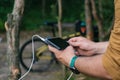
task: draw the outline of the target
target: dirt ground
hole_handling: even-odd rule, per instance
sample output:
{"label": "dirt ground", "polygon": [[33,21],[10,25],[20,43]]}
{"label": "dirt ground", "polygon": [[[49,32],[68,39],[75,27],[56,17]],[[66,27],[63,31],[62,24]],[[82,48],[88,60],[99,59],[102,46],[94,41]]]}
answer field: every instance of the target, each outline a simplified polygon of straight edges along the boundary
{"label": "dirt ground", "polygon": [[[63,73],[62,66],[60,65],[54,64],[53,63],[51,67],[48,71],[44,72],[37,72],[35,73],[31,72],[27,74],[29,75],[27,75],[22,79],[25,80],[63,80]],[[0,44],[0,80],[7,80],[8,70],[8,66],[6,56],[7,46],[6,37],[6,33],[0,33],[0,41],[1,39]],[[37,34],[43,37],[47,37],[52,35],[53,34],[49,32],[45,32],[41,30],[42,31],[37,30],[35,31],[30,32],[32,31],[22,31],[20,34],[20,46],[27,40],[31,39],[34,34]],[[82,78],[80,74],[79,76],[75,75],[73,76],[78,77],[74,80],[97,80],[95,79],[86,79],[86,77],[82,75]],[[26,71],[22,66],[20,66],[22,72],[22,76]],[[72,80],[74,79],[69,79]]]}
{"label": "dirt ground", "polygon": [[[32,73],[33,72],[27,73],[29,74],[22,79],[25,80],[63,80],[62,68],[61,65],[52,64],[52,66],[48,71],[44,72]],[[6,33],[0,33],[0,39],[2,39],[0,43],[0,80],[7,80],[8,65],[6,57],[7,46],[6,37]],[[29,32],[30,31],[24,32],[24,31],[20,33],[20,46],[27,40],[33,37],[32,36],[32,35],[37,34],[42,36],[43,37],[49,36],[52,34],[48,32],[47,34],[47,32],[43,32],[42,30],[42,32],[38,30],[39,31],[35,31]],[[24,67],[20,66],[22,71],[22,76],[26,71],[26,70],[22,68]]]}
{"label": "dirt ground", "polygon": [[[61,68],[59,65],[52,64],[54,65],[50,68],[51,69],[45,72],[40,72],[36,73],[38,72],[34,73],[30,72],[28,75],[23,78],[23,80],[61,80],[62,77]],[[2,39],[0,43],[0,80],[7,80],[7,76],[8,72],[7,74],[8,70],[8,66],[6,58],[7,45],[6,42],[6,33],[0,33],[0,39]],[[20,37],[20,46],[27,40],[33,37],[32,36],[32,35],[37,34],[39,35],[42,34],[41,36],[47,36],[51,34],[49,33],[44,32],[46,33],[38,31],[28,32],[30,31],[26,32],[21,32]],[[25,71],[21,65],[22,75],[26,72],[26,69]]]}

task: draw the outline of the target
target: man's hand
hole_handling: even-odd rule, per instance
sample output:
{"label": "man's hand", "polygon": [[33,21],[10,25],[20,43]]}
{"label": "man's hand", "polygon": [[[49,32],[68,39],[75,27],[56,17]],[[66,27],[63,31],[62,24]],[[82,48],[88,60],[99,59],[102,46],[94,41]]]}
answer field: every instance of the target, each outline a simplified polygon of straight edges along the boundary
{"label": "man's hand", "polygon": [[73,57],[74,56],[75,56],[73,47],[72,46],[68,46],[66,49],[62,50],[57,50],[56,48],[49,46],[48,46],[50,51],[52,51],[55,55],[57,59],[65,65],[69,67],[70,62]]}
{"label": "man's hand", "polygon": [[104,53],[108,45],[108,42],[102,42],[96,43],[87,39],[88,38],[80,37],[73,37],[75,38],[71,38],[68,42],[70,43],[70,45],[74,47],[77,52],[76,51],[76,55],[82,55],[89,56],[100,53]]}
{"label": "man's hand", "polygon": [[85,56],[77,58],[77,60],[75,62],[75,66],[80,72],[93,76],[107,79],[111,79],[111,77],[106,71],[103,66],[102,61],[102,54],[100,55],[90,56],[87,55],[91,55],[92,55],[96,53],[103,52],[105,51],[103,50],[106,50],[105,44],[107,47],[108,42],[104,44],[104,42],[100,43],[96,43],[89,40],[85,38],[81,37],[76,37],[74,38],[73,38],[68,41],[70,43],[70,47],[69,45],[66,49],[62,50],[57,50],[56,48],[49,46],[48,46],[50,51],[52,51],[55,55],[58,60],[63,64],[69,67],[71,59],[75,56],[75,52],[74,48],[75,49],[79,52],[79,55],[86,55],[89,57],[87,57]]}

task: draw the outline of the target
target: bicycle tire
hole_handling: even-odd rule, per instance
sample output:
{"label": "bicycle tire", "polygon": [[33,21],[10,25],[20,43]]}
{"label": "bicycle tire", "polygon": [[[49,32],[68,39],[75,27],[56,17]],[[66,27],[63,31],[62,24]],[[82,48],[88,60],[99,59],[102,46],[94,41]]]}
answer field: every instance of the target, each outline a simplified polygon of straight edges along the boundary
{"label": "bicycle tire", "polygon": [[[38,61],[34,63],[31,70],[29,71],[34,72],[41,72],[45,71],[49,69],[51,64],[52,64],[53,60],[54,60],[53,55],[49,50],[48,52],[48,49],[41,54],[43,55],[39,55],[39,57]],[[19,55],[20,60],[19,58],[21,64],[25,70],[28,70],[31,63],[32,57],[32,47],[31,49],[32,43],[32,39],[31,39],[27,41],[21,46],[20,50]],[[43,45],[45,45],[40,39],[36,38],[34,40],[35,49],[36,51],[36,44],[35,43],[37,43],[37,47],[39,47]],[[46,60],[44,59],[40,60],[42,59],[40,58],[44,56],[48,56],[51,58],[47,60],[46,58]],[[29,52],[24,52],[27,50]],[[35,54],[35,58],[36,60],[36,56]],[[40,44],[41,45],[38,44],[39,42]]]}

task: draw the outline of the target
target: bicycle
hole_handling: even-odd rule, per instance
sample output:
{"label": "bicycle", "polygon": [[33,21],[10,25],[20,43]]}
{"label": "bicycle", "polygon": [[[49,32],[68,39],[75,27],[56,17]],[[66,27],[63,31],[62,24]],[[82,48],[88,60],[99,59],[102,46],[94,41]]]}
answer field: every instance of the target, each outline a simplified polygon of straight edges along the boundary
{"label": "bicycle", "polygon": [[[34,54],[35,52],[34,60],[35,58],[34,63],[34,64],[31,70],[33,72],[42,72],[47,71],[50,67],[52,63],[53,65],[53,62],[58,63],[58,62],[54,54],[51,54],[53,53],[49,51],[47,45],[44,44],[39,38],[35,38],[34,41],[35,49]],[[31,63],[32,56],[31,52],[32,54],[31,46],[32,48],[32,39],[31,39],[27,41],[21,46],[20,50],[19,55],[20,62],[24,69],[28,70],[29,68],[30,63]],[[71,34],[67,36],[63,36],[62,39],[67,40],[73,37],[76,37],[81,35],[80,32],[76,32],[76,33]],[[55,35],[55,30],[53,26],[52,31],[54,37]]]}

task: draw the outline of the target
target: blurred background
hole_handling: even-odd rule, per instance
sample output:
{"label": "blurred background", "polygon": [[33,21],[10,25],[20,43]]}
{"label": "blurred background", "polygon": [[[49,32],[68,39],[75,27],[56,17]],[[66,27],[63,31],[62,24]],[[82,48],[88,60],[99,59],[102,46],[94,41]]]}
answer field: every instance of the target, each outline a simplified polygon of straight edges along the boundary
{"label": "blurred background", "polygon": [[[60,36],[59,31],[60,33],[59,27],[58,29],[59,23],[60,22],[61,24],[61,32],[62,36],[71,34],[75,32],[80,32],[82,36],[84,36],[92,40],[97,42],[100,41],[105,41],[109,39],[110,31],[112,28],[114,20],[114,0],[105,0],[107,1],[101,0],[24,0],[25,1],[24,6],[24,11],[21,20],[19,28],[20,32],[20,47],[28,40],[32,37],[32,35],[36,34],[40,35],[44,37],[53,36]],[[7,20],[7,15],[12,12],[14,8],[15,0],[0,0],[0,80],[5,80],[7,76],[8,66],[6,58],[7,44],[6,31],[4,25]],[[30,73],[25,80],[34,80],[35,77],[36,79],[37,80],[42,80],[40,79],[47,80],[61,80],[62,75],[61,71],[60,73],[56,70],[62,71],[60,66],[56,66],[60,69],[56,68],[55,73],[52,73],[50,72],[55,70],[49,70],[51,71],[44,73]],[[74,76],[75,78],[70,79],[72,80],[100,80],[98,79],[81,74],[80,76]],[[25,70],[21,67],[22,71],[25,72]],[[46,74],[47,75],[48,77],[45,78]],[[60,1],[62,2],[60,3],[59,1]],[[48,76],[48,75],[52,75],[50,76]],[[42,77],[42,78],[39,77],[43,76]],[[54,29],[52,28],[55,27]],[[57,77],[59,76],[60,78]],[[61,10],[61,14],[60,12]]]}

